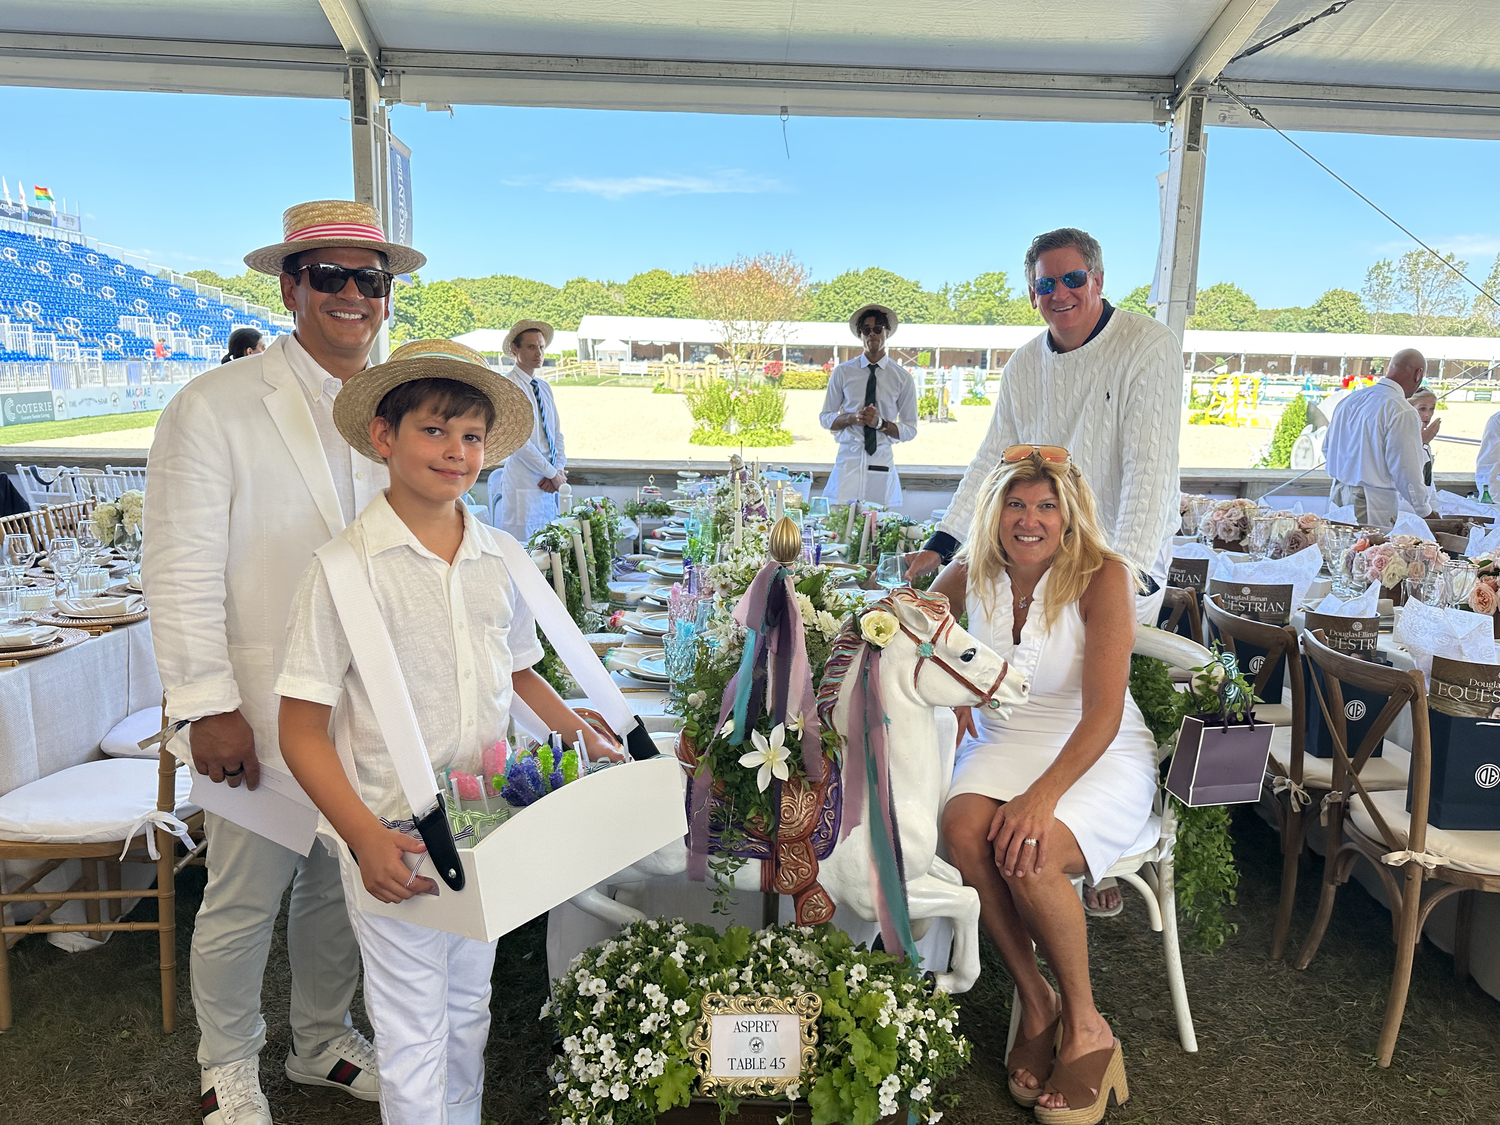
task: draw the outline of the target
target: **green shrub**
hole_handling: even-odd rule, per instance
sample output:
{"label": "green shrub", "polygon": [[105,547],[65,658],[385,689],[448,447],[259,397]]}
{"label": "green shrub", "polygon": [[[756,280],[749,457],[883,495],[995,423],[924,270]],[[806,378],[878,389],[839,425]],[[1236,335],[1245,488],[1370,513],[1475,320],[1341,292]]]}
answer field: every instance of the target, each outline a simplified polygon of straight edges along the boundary
{"label": "green shrub", "polygon": [[792,445],[794,438],[790,431],[778,428],[747,429],[732,433],[723,430],[698,427],[690,434],[689,443],[698,445],[736,447],[758,447]]}
{"label": "green shrub", "polygon": [[785,390],[826,390],[829,380],[829,373],[821,370],[788,370],[782,376],[781,385]]}
{"label": "green shrub", "polygon": [[784,419],[786,408],[786,398],[784,392],[772,385],[764,385],[756,388],[742,388],[735,403],[735,417],[741,429],[748,430],[775,429],[780,427]]}
{"label": "green shrub", "polygon": [[664,383],[658,383],[653,386],[652,391],[653,394],[675,394],[678,392],[675,389],[668,386]]}
{"label": "green shrub", "polygon": [[987,397],[980,395],[969,394],[962,398],[960,404],[967,406],[992,405],[991,400]]}
{"label": "green shrub", "polygon": [[1283,410],[1273,435],[1269,449],[1255,467],[1286,469],[1291,467],[1291,455],[1294,444],[1308,424],[1307,402],[1303,395],[1298,394]]}
{"label": "green shrub", "polygon": [[692,418],[701,428],[724,429],[734,415],[734,402],[731,397],[731,384],[721,379],[706,379],[702,387],[692,388],[686,391],[687,404]]}
{"label": "green shrub", "polygon": [[923,392],[919,399],[918,408],[919,417],[926,417],[935,416],[939,409],[939,398],[937,392],[932,390],[928,390]]}

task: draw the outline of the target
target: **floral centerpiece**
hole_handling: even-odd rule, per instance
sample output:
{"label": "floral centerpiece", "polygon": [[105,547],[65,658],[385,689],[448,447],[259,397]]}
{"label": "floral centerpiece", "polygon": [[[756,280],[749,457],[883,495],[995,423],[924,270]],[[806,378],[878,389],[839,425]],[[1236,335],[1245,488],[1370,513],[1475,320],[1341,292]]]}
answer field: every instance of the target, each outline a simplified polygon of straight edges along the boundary
{"label": "floral centerpiece", "polygon": [[1297,513],[1289,511],[1279,511],[1269,514],[1275,519],[1267,549],[1269,558],[1276,559],[1288,557],[1317,543],[1319,529],[1326,521],[1315,513]]}
{"label": "floral centerpiece", "polygon": [[119,545],[127,549],[138,548],[142,536],[144,495],[140,489],[125,490],[117,499],[97,503],[90,517],[94,532],[101,543],[108,545]]}
{"label": "floral centerpiece", "polygon": [[[541,1017],[554,1020],[563,1051],[553,1070],[551,1121],[556,1125],[654,1125],[659,1114],[691,1102],[700,1074],[687,1048],[706,993],[787,998],[810,992],[821,997],[817,1060],[787,1092],[789,1100],[806,1099],[815,1125],[868,1125],[896,1114],[904,1104],[919,1121],[937,1123],[956,1098],[941,1098],[935,1088],[968,1060],[970,1045],[956,1030],[957,1007],[949,995],[934,991],[907,964],[884,952],[871,952],[832,926],[778,926],[756,932],[733,926],[721,935],[710,927],[648,918],[629,926],[616,938],[582,952],[556,982]],[[720,1093],[720,1113],[735,1113],[738,1100]]]}
{"label": "floral centerpiece", "polygon": [[1201,520],[1199,527],[1201,533],[1222,550],[1248,541],[1252,521],[1258,509],[1255,500],[1240,498],[1219,500]]}
{"label": "floral centerpiece", "polygon": [[1449,558],[1436,544],[1412,535],[1401,534],[1377,543],[1365,538],[1358,539],[1347,552],[1345,566],[1351,577],[1381,586],[1397,602],[1403,601],[1402,584],[1408,578],[1421,579],[1441,567]]}
{"label": "floral centerpiece", "polygon": [[1455,607],[1495,618],[1496,636],[1500,636],[1500,615],[1496,612],[1500,604],[1500,567],[1491,553],[1470,558],[1462,568],[1444,572],[1447,583],[1446,600]]}

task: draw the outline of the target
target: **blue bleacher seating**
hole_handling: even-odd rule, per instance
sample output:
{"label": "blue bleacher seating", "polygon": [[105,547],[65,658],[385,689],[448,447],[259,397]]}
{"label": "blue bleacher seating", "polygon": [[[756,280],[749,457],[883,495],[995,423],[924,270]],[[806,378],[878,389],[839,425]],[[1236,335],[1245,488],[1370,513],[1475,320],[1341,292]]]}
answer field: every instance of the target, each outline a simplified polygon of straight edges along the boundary
{"label": "blue bleacher seating", "polygon": [[[150,358],[156,340],[136,333],[137,325],[122,328],[121,317],[149,319],[159,336],[168,331],[185,332],[195,339],[225,349],[231,330],[242,325],[256,327],[269,337],[282,333],[263,319],[181,287],[84,245],[0,229],[0,312],[14,323],[30,322],[33,334],[50,334],[60,346],[99,350],[102,360]],[[0,335],[0,362],[28,362],[44,358],[42,354],[9,349]]]}

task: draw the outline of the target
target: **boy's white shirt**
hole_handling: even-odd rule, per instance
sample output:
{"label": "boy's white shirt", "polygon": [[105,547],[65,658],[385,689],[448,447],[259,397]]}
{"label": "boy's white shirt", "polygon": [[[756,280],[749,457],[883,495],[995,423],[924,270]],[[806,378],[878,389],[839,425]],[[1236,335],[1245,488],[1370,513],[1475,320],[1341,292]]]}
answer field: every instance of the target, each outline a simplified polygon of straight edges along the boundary
{"label": "boy's white shirt", "polygon": [[[532,615],[516,595],[490,529],[463,510],[464,536],[451,566],[423,547],[394,511],[382,491],[342,534],[364,565],[397,655],[434,769],[477,772],[483,749],[504,737],[512,695],[511,672],[535,664],[543,655]],[[391,820],[411,815],[362,681],[352,664],[350,650],[320,562],[315,560],[302,577],[289,618],[286,655],[275,693],[335,706],[335,738],[354,758],[362,800],[374,813]]]}

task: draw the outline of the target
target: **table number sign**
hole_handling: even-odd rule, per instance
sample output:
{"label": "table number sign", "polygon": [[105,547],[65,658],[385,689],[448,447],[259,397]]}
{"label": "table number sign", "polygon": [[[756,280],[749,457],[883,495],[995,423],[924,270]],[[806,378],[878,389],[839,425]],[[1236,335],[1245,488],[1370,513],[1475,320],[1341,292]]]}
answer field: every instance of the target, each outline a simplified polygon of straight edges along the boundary
{"label": "table number sign", "polygon": [[811,992],[787,998],[743,996],[707,993],[701,1003],[702,1014],[688,1042],[691,1057],[700,1070],[700,1092],[707,1097],[721,1091],[737,1096],[773,1097],[784,1093],[817,1058],[817,1019],[822,1007],[821,998]]}

